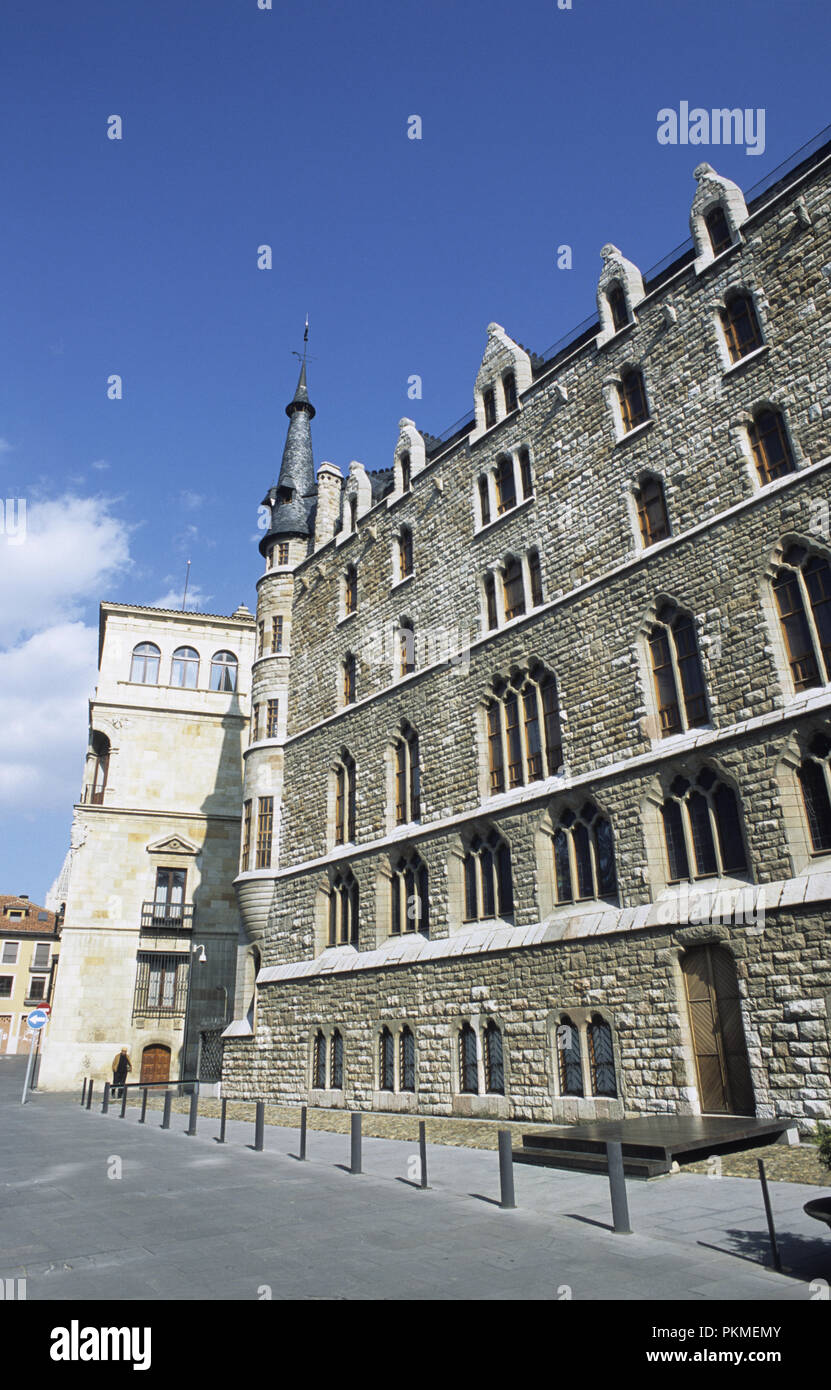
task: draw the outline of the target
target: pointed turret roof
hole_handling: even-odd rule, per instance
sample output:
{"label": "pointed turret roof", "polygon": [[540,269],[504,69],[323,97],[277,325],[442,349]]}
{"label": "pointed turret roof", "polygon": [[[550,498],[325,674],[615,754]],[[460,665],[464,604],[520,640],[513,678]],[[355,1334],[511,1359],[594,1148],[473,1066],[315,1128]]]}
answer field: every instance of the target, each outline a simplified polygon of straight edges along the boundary
{"label": "pointed turret roof", "polygon": [[316,498],[315,478],[310,423],[316,412],[309,398],[306,377],[306,362],[304,357],[296,390],[293,399],[285,408],[290,421],[277,484],[270,489],[262,504],[272,508],[271,526],[260,542],[260,551],[264,554],[271,541],[276,537],[283,539],[292,536],[308,537],[312,530],[312,514]]}

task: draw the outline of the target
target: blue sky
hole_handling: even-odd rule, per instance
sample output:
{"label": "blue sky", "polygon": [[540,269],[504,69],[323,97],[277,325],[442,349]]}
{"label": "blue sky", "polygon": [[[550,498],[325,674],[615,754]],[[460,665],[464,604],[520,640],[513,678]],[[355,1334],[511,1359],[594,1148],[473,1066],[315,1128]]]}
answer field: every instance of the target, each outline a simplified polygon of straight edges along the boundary
{"label": "blue sky", "polygon": [[[451,0],[329,0],[259,9],[256,0],[37,0],[5,0],[0,21],[3,218],[0,222],[6,350],[0,381],[0,497],[27,498],[28,531],[24,545],[0,540],[0,890],[42,898],[63,857],[86,744],[86,700],[94,685],[96,606],[102,597],[153,605],[180,593],[188,557],[193,597],[208,612],[255,602],[257,506],[279,466],[305,313],[311,318],[310,373],[316,459],[388,467],[403,414],[437,434],[467,412],[489,320],[540,353],[593,312],[600,246],[611,240],[645,270],[686,238],[695,164],[705,158],[747,189],[825,126],[831,10],[825,0],[703,0],[684,8],[659,0],[594,0],[455,3]],[[661,146],[656,137],[658,110],[691,106],[764,108],[766,148]],[[573,246],[573,270],[557,270],[556,248]],[[123,400],[107,400],[107,377],[123,376]],[[273,270],[257,269],[257,246],[273,247]],[[107,140],[107,117],[123,119],[122,140]],[[422,140],[407,139],[408,116],[422,117]],[[406,397],[411,374],[423,378],[423,399]]]}

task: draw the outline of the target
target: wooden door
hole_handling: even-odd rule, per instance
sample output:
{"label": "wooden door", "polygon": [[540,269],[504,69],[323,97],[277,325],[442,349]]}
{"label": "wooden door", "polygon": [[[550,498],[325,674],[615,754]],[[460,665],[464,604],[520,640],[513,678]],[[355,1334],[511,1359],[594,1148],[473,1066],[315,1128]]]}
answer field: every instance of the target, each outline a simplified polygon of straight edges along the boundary
{"label": "wooden door", "polygon": [[146,1084],[165,1082],[169,1081],[171,1049],[163,1045],[152,1045],[145,1048],[142,1054],[141,1072],[140,1079],[141,1083]]}
{"label": "wooden door", "polygon": [[725,948],[711,944],[688,950],[680,960],[685,981],[694,1048],[701,1108],[704,1113],[756,1114],[740,1005],[737,974],[733,957]]}

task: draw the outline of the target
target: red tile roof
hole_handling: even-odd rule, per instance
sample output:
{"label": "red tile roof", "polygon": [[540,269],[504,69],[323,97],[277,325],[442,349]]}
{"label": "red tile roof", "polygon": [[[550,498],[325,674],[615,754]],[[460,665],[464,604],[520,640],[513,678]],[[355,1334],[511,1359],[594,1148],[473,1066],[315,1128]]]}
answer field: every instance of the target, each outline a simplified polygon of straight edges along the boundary
{"label": "red tile roof", "polygon": [[[56,934],[56,914],[46,909],[24,897],[0,894],[0,931],[7,932],[11,931],[15,934],[29,933],[42,936]],[[29,915],[20,919],[8,917],[8,909],[28,911]]]}

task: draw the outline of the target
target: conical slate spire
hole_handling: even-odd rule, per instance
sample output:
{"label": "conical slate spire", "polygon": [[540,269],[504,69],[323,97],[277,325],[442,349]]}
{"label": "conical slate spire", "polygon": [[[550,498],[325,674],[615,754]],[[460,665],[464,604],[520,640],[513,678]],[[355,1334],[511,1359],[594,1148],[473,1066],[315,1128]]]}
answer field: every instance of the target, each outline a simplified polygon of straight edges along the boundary
{"label": "conical slate spire", "polygon": [[312,533],[311,518],[316,498],[314,467],[310,423],[316,412],[309,399],[306,377],[306,363],[304,357],[296,390],[293,399],[285,408],[290,421],[277,484],[269,492],[263,504],[273,508],[270,528],[259,544],[263,555],[276,536],[283,539],[293,536],[307,537]]}

